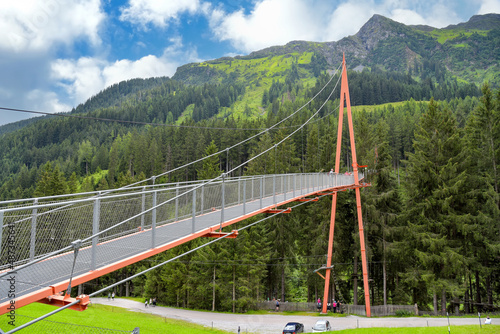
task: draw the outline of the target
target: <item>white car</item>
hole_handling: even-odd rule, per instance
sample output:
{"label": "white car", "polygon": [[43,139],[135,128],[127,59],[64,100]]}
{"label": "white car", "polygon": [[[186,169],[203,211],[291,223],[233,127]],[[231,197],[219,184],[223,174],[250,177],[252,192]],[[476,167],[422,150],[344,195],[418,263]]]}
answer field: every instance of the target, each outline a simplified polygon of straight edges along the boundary
{"label": "white car", "polygon": [[328,320],[318,320],[312,329],[313,331],[313,333],[331,331],[331,327],[330,324]]}

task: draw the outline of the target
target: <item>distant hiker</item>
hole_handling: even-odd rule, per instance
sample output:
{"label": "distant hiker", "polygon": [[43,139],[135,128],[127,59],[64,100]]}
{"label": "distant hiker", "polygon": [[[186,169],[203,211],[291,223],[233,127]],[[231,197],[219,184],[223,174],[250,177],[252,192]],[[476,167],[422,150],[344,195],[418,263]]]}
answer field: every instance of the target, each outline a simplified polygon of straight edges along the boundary
{"label": "distant hiker", "polygon": [[333,176],[334,172],[332,168],[329,173],[329,176]]}
{"label": "distant hiker", "polygon": [[279,302],[279,298],[276,302],[276,311],[279,311],[280,303]]}
{"label": "distant hiker", "polygon": [[112,298],[112,300],[114,300],[115,294],[113,291],[111,296]]}
{"label": "distant hiker", "polygon": [[156,307],[156,301],[157,303],[156,298],[157,297],[153,298],[153,307]]}
{"label": "distant hiker", "polygon": [[321,308],[321,300],[322,299],[318,298],[317,303],[317,309],[320,310]]}
{"label": "distant hiker", "polygon": [[335,300],[334,300],[332,305],[333,307],[333,313],[336,313],[337,304]]}
{"label": "distant hiker", "polygon": [[489,315],[485,320],[485,324],[491,324],[491,318],[489,318]]}
{"label": "distant hiker", "polygon": [[146,297],[145,304],[145,308],[149,307],[148,306],[148,300]]}
{"label": "distant hiker", "polygon": [[108,299],[109,301],[111,297],[111,293],[108,292]]}
{"label": "distant hiker", "polygon": [[149,304],[152,305],[153,303],[152,298],[149,299]]}

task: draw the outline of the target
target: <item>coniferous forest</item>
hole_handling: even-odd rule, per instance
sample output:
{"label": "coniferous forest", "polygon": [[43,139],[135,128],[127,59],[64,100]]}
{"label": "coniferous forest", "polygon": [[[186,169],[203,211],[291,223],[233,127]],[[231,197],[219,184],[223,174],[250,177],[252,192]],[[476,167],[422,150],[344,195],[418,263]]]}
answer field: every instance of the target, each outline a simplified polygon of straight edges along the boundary
{"label": "coniferous forest", "polygon": [[[437,59],[411,63],[404,71],[395,72],[376,66],[348,72],[358,163],[368,166],[364,171],[371,186],[361,190],[372,305],[418,303],[419,309],[470,313],[497,310],[500,298],[500,95],[497,83],[476,83],[457,80]],[[50,116],[0,127],[0,200],[28,198],[115,188],[159,174],[229,147],[275,124],[306,104],[328,81],[333,70],[326,71],[327,61],[320,52],[224,60],[179,70],[184,78],[135,79],[113,85],[63,116]],[[325,265],[332,198],[326,197],[314,204],[303,205],[289,214],[267,220],[241,232],[238,238],[215,243],[118,287],[117,294],[157,298],[160,304],[211,310],[241,312],[254,308],[256,302],[276,298],[286,301],[313,301],[322,296],[324,280],[312,271]],[[236,170],[233,176],[281,173],[327,172],[334,166],[338,121],[339,91],[338,87],[317,117],[283,144]],[[336,284],[332,283],[332,297],[344,303],[363,304],[361,265],[354,191],[339,193],[333,257]],[[212,178],[273,146],[304,123],[328,97],[335,84],[335,78],[315,99],[298,113],[272,130],[214,158],[162,176],[156,183]],[[84,292],[89,293],[198,246],[205,241],[195,240],[85,284]],[[344,129],[341,157],[341,172],[352,169],[348,132]],[[282,71],[265,76],[268,62],[280,63]],[[241,227],[260,219],[255,217],[236,224]],[[199,82],[191,81],[199,74]]]}

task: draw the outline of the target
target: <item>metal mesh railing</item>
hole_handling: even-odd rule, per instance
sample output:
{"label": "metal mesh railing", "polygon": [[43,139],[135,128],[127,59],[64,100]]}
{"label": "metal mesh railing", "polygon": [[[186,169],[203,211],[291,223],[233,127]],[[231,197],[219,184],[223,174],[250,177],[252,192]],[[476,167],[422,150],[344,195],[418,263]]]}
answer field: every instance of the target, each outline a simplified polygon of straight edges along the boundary
{"label": "metal mesh railing", "polygon": [[[65,280],[70,278],[74,266],[73,277],[83,274],[197,232],[292,199],[330,188],[352,185],[355,179],[349,175],[314,174],[302,174],[271,175],[220,179],[205,183],[198,182],[151,186],[117,194],[106,194],[99,197],[80,198],[56,202],[50,198],[34,200],[31,206],[6,207],[0,203],[1,244],[0,261],[0,271],[15,267],[16,295],[23,295]],[[0,303],[6,302],[8,282],[5,277],[0,277]],[[75,261],[71,243],[78,239],[82,241]],[[45,261],[32,264],[37,258]],[[29,267],[18,267],[29,262]]]}
{"label": "metal mesh railing", "polygon": [[[137,328],[131,331],[120,330],[82,325],[45,320],[42,320],[33,324],[26,328],[19,330],[19,333],[54,334],[62,333],[81,334],[100,334],[135,333],[139,334],[139,329]],[[7,322],[12,320],[3,315],[0,322],[2,331],[6,332],[25,324],[35,319],[34,317],[16,314],[15,321],[15,327]]]}

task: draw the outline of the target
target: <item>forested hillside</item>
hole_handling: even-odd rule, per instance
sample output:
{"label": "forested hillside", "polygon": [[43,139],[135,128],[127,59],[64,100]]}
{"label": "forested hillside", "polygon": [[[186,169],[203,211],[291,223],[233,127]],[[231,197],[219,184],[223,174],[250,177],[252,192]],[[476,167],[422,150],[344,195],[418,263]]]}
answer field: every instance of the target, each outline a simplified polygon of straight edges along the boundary
{"label": "forested hillside", "polygon": [[[371,187],[362,190],[372,303],[418,304],[421,309],[476,311],[497,309],[500,296],[500,229],[499,204],[500,91],[498,87],[500,31],[480,24],[481,19],[498,23],[498,15],[485,16],[468,25],[437,29],[406,26],[376,15],[356,35],[334,43],[293,42],[285,46],[266,49],[242,57],[226,58],[180,67],[173,78],[135,79],[113,85],[64,116],[51,116],[0,128],[0,200],[6,200],[114,188],[157,175],[233,145],[276,123],[308,103],[334,74],[334,79],[313,101],[275,129],[217,157],[209,174],[202,163],[164,175],[156,183],[206,178],[240,164],[277,143],[305,122],[324,102],[336,84],[342,51],[346,56],[359,164],[366,165]],[[302,206],[289,215],[274,218],[242,232],[238,238],[217,243],[132,281],[132,295],[157,298],[163,304],[227,311],[246,311],[259,300],[275,298],[291,301],[313,301],[323,292],[323,281],[313,270],[325,265],[331,200],[324,198],[319,204]],[[340,91],[338,87],[317,117],[284,144],[233,172],[237,175],[328,171],[334,164]],[[345,303],[364,303],[361,288],[354,194],[345,191],[339,197],[334,260],[338,285],[331,291]],[[84,285],[87,292],[190,249],[204,241],[197,240]],[[352,165],[347,131],[343,137],[341,169],[346,172]]]}

